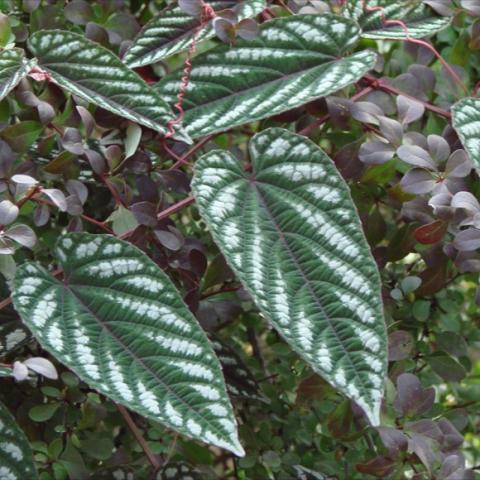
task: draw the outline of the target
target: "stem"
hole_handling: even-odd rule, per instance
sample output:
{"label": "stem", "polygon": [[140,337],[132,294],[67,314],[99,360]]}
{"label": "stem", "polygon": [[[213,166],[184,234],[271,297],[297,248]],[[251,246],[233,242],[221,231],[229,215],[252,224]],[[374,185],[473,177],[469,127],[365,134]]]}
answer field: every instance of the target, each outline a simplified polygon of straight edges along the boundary
{"label": "stem", "polygon": [[161,467],[160,463],[153,453],[150,449],[146,441],[143,437],[141,433],[127,409],[121,405],[117,404],[117,408],[120,413],[124,419],[126,423],[130,429],[133,435],[143,450],[149,462],[154,469],[157,470]]}
{"label": "stem", "polygon": [[[317,120],[303,129],[296,133],[300,135],[308,136],[317,128],[330,119],[330,115],[326,113],[326,115]],[[359,98],[366,95],[372,91],[373,91],[373,87],[370,86],[365,88],[353,96],[350,100],[355,101]]]}
{"label": "stem", "polygon": [[172,154],[176,160],[176,162],[170,169],[170,170],[178,168],[187,162],[189,158],[207,143],[214,138],[214,135],[208,135],[201,140],[195,145],[184,155],[180,158],[168,150],[167,151]]}
{"label": "stem", "polygon": [[367,81],[373,89],[379,89],[392,94],[397,95],[401,95],[408,98],[420,103],[427,109],[447,119],[451,119],[451,113],[441,108],[431,104],[431,103],[420,100],[386,83],[382,79],[378,79],[370,75],[364,75],[363,80]]}

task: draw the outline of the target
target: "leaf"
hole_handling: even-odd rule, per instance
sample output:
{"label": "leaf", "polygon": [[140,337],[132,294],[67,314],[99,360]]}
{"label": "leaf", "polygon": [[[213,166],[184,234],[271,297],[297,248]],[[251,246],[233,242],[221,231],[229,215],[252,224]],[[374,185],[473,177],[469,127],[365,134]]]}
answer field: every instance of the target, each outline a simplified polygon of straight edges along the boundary
{"label": "leaf", "polygon": [[419,380],[415,375],[408,373],[403,373],[397,377],[397,394],[394,400],[393,405],[397,411],[406,416],[412,416],[424,414],[430,410],[434,404],[435,394],[435,389],[432,387],[424,389]]}
{"label": "leaf", "polygon": [[40,265],[31,262],[20,266],[16,274],[13,298],[14,306],[42,346],[93,388],[115,401],[146,417],[161,422],[184,435],[228,449],[242,456],[243,450],[237,439],[235,422],[224,384],[219,364],[205,335],[167,276],[146,255],[129,244],[110,236],[75,233],[60,237],[55,249],[56,256],[64,271],[64,281],[59,281]]}
{"label": "leaf", "polygon": [[[43,127],[40,122],[32,120],[26,120],[6,127],[0,131],[0,137],[4,139],[15,152],[25,153],[37,139],[43,131]],[[14,175],[14,177],[23,177],[23,175]]]}
{"label": "leaf", "polygon": [[[123,61],[131,68],[147,65],[157,62],[167,57],[185,50],[191,46],[192,39],[200,24],[200,19],[192,17],[185,12],[176,4],[172,4],[163,10],[143,27],[124,56]],[[248,0],[241,2],[234,0],[217,0],[208,2],[215,11],[219,11],[236,7],[237,15],[239,20],[253,17],[262,12],[265,6],[265,0]],[[211,38],[216,34],[211,22],[197,34],[197,42]]]}
{"label": "leaf", "polygon": [[465,368],[456,360],[447,354],[442,352],[435,352],[428,358],[428,362],[435,373],[443,379],[447,381],[454,382],[458,382],[465,378],[466,374]]}
{"label": "leaf", "polygon": [[480,98],[464,98],[455,104],[452,108],[452,123],[464,147],[473,163],[478,167],[480,166]]}
{"label": "leaf", "polygon": [[[115,114],[145,126],[163,134],[167,133],[167,123],[175,116],[163,99],[134,72],[127,68],[112,52],[76,33],[57,30],[43,30],[32,35],[29,40],[30,49],[37,56],[39,65],[48,72],[56,83],[70,92]],[[177,138],[190,141],[181,130],[176,133]]]}
{"label": "leaf", "polygon": [[199,480],[202,478],[202,474],[196,469],[192,466],[187,463],[182,461],[176,462],[171,462],[166,465],[158,472],[156,476],[156,480]]}
{"label": "leaf", "polygon": [[[369,0],[366,2],[368,8],[382,7],[382,10],[368,11],[363,1],[349,0],[343,13],[347,17],[357,21],[362,29],[362,37],[372,39],[386,39],[399,40],[409,38],[423,38],[434,34],[442,30],[450,25],[451,21],[451,17],[438,16],[433,13],[432,10],[424,6],[422,1],[416,0],[409,2],[391,2],[391,0]],[[400,20],[406,25],[407,29],[397,23],[385,24],[385,20]]]}
{"label": "leaf", "polygon": [[386,335],[382,309],[379,275],[365,238],[347,186],[326,154],[308,139],[285,130],[273,128],[255,135],[250,143],[251,173],[246,172],[241,164],[227,151],[213,151],[203,156],[196,165],[192,189],[203,218],[207,223],[216,242],[232,268],[259,308],[295,350],[326,380],[361,406],[373,424],[378,424],[387,358]]}
{"label": "leaf", "polygon": [[233,397],[258,400],[265,400],[261,393],[258,385],[252,373],[232,348],[223,342],[217,337],[212,337],[211,342],[214,350],[221,364],[225,379],[228,393]]}
{"label": "leaf", "polygon": [[11,90],[16,87],[19,82],[28,74],[35,64],[35,60],[29,60],[25,59],[23,49],[14,48],[12,49],[4,50],[0,50],[0,100],[6,97]]}
{"label": "leaf", "polygon": [[0,357],[4,356],[24,345],[30,338],[30,334],[28,331],[19,320],[15,319],[0,324]]}
{"label": "leaf", "polygon": [[[296,15],[267,21],[261,25],[259,36],[253,41],[238,40],[233,48],[222,45],[194,59],[189,83],[184,100],[185,117],[184,121],[185,131],[194,138],[227,129],[286,111],[339,90],[355,82],[374,66],[376,55],[368,50],[343,57],[348,49],[354,46],[359,38],[359,28],[353,21],[333,15]],[[181,84],[182,71],[167,76],[156,85],[156,90],[168,101],[174,104]]]}
{"label": "leaf", "polygon": [[36,480],[38,476],[34,466],[32,452],[28,441],[25,435],[16,422],[14,418],[3,404],[0,402],[0,478],[11,480],[23,480],[27,479]]}

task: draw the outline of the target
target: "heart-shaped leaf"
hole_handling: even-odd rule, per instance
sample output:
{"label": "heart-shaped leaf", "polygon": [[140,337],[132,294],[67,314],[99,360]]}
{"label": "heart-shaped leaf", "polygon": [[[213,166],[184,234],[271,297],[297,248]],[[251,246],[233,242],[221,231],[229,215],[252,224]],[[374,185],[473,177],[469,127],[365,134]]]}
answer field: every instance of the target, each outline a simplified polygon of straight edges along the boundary
{"label": "heart-shaped leaf", "polygon": [[33,455],[28,440],[23,432],[19,427],[13,417],[4,405],[0,402],[0,478],[11,480],[37,480],[38,476],[33,461]]}
{"label": "heart-shaped leaf", "polygon": [[237,454],[244,454],[237,438],[235,421],[227,395],[219,363],[205,335],[167,276],[143,253],[131,245],[107,235],[96,235],[81,233],[64,235],[56,244],[56,256],[64,270],[64,281],[59,281],[40,265],[32,263],[23,264],[17,271],[13,298],[14,306],[43,347],[82,378],[89,385],[113,400],[145,416],[161,422],[184,435],[228,449]]}
{"label": "heart-shaped leaf", "polygon": [[[53,80],[63,88],[78,96],[111,112],[164,134],[167,132],[167,124],[174,116],[172,111],[162,98],[135,73],[125,66],[112,52],[76,33],[57,30],[43,30],[36,33],[29,38],[29,46],[38,59],[39,65],[50,74]],[[181,131],[177,131],[176,137],[188,141]]]}
{"label": "heart-shaped leaf", "polygon": [[196,165],[192,188],[202,215],[211,230],[213,236],[232,268],[259,308],[296,351],[325,379],[363,408],[373,424],[379,424],[379,413],[387,361],[387,345],[378,272],[367,243],[347,186],[326,154],[308,139],[282,129],[268,129],[254,136],[250,144],[251,172],[246,172],[242,164],[227,151],[213,151],[203,156]]}
{"label": "heart-shaped leaf", "polygon": [[461,100],[454,105],[452,109],[452,119],[453,125],[462,143],[474,164],[480,168],[480,98],[469,97]]}
{"label": "heart-shaped leaf", "polygon": [[[189,84],[184,100],[185,117],[184,126],[189,135],[197,137],[224,130],[286,111],[343,88],[359,79],[374,66],[376,58],[374,52],[364,51],[344,57],[346,51],[353,46],[359,37],[360,31],[355,22],[333,15],[297,15],[275,19],[261,25],[259,35],[255,40],[247,41],[238,39],[234,47],[223,45],[195,58]],[[176,72],[156,84],[157,91],[169,102],[174,103],[181,84],[182,72]]]}
{"label": "heart-shaped leaf", "polygon": [[[345,6],[344,15],[358,22],[362,29],[362,37],[373,39],[388,39],[397,40],[409,38],[422,38],[435,34],[448,26],[451,22],[451,17],[437,15],[420,0],[404,2],[393,2],[389,0],[369,0],[365,1],[349,0]],[[393,22],[389,24],[387,20],[400,20],[405,26]]]}
{"label": "heart-shaped leaf", "polygon": [[[173,3],[162,11],[142,28],[122,60],[131,68],[151,64],[190,47],[193,37],[198,30],[201,20],[190,15],[181,9],[179,5]],[[217,12],[236,7],[237,15],[239,20],[256,16],[265,8],[265,0],[247,0],[240,2],[233,0],[215,0],[207,3]],[[210,38],[216,34],[211,22],[200,30],[196,38],[198,42]]]}
{"label": "heart-shaped leaf", "polygon": [[2,100],[29,72],[35,64],[35,60],[29,60],[25,59],[23,49],[13,48],[15,49],[0,50],[0,100]]}

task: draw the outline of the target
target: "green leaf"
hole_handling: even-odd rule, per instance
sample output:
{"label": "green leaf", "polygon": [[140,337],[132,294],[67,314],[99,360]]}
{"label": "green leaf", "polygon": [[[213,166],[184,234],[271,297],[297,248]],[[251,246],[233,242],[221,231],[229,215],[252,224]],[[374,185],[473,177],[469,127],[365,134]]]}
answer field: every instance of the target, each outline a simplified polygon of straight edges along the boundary
{"label": "green leaf", "polygon": [[2,100],[29,72],[34,65],[36,61],[25,59],[23,49],[13,48],[15,49],[0,50],[0,100]]}
{"label": "green leaf", "polygon": [[282,129],[268,129],[254,136],[250,144],[251,174],[227,151],[214,151],[205,155],[197,162],[192,187],[199,209],[213,236],[232,268],[259,308],[289,343],[320,375],[363,408],[373,424],[378,424],[387,358],[386,334],[383,316],[379,274],[371,254],[347,186],[326,154],[317,146],[305,138]]}
{"label": "green leaf", "polygon": [[424,5],[422,1],[418,0],[407,2],[393,2],[390,0],[368,0],[366,3],[369,8],[381,7],[382,11],[378,10],[372,11],[367,11],[363,1],[351,0],[347,3],[343,13],[347,17],[357,21],[362,29],[362,37],[372,39],[384,39],[401,40],[407,38],[407,33],[404,27],[395,23],[388,25],[385,24],[385,20],[400,20],[406,25],[409,38],[423,38],[434,34],[449,26],[451,22],[451,17],[438,16],[428,7]]}
{"label": "green leaf", "polygon": [[[184,100],[185,117],[184,126],[189,136],[198,137],[224,130],[286,111],[339,90],[356,81],[375,65],[376,56],[373,52],[367,51],[358,52],[349,56],[344,56],[347,50],[353,46],[359,38],[360,30],[353,21],[333,15],[297,15],[275,19],[261,24],[259,37],[251,41],[238,40],[233,48],[228,45],[222,45],[194,59],[189,83]],[[167,101],[174,103],[181,84],[182,72],[176,72],[159,82],[156,87],[158,91]]]}
{"label": "green leaf", "polygon": [[219,363],[204,333],[167,276],[142,252],[128,243],[107,235],[80,234],[67,234],[60,238],[54,251],[64,271],[64,281],[59,281],[40,265],[33,263],[24,264],[18,268],[15,280],[13,299],[14,305],[24,321],[43,347],[73,371],[84,381],[108,397],[148,418],[161,422],[184,435],[230,450],[240,456],[244,452],[238,441],[233,413],[226,391]]}
{"label": "green leaf", "polygon": [[[96,43],[87,39],[83,36],[75,33],[57,30],[43,30],[36,33],[29,38],[29,47],[38,59],[39,66],[48,72],[58,85],[74,94],[115,114],[164,134],[167,132],[167,124],[174,116],[172,111],[162,98],[135,73],[126,67],[113,53]],[[177,132],[176,137],[189,142],[181,130]]]}
{"label": "green leaf", "polygon": [[6,407],[0,403],[0,478],[11,480],[34,480],[38,479],[37,473],[34,466],[32,452],[28,440]]}
{"label": "green leaf", "polygon": [[29,416],[33,421],[38,422],[44,422],[51,419],[60,406],[60,403],[49,403],[35,406],[31,408],[29,412]]}
{"label": "green leaf", "polygon": [[41,123],[33,120],[26,120],[15,124],[8,126],[0,131],[0,137],[4,139],[15,152],[25,153],[29,149],[38,138],[43,131],[43,127]]}
{"label": "green leaf", "polygon": [[[192,39],[200,24],[200,20],[187,14],[175,3],[167,7],[143,27],[126,53],[123,59],[130,68],[151,64],[191,47]],[[238,20],[254,17],[265,8],[265,0],[248,0],[241,2],[234,0],[216,0],[209,3],[215,11],[219,11],[232,8],[238,5],[237,10]],[[215,32],[211,22],[197,34],[197,42],[208,39],[214,36]]]}
{"label": "green leaf", "polygon": [[476,166],[480,167],[480,98],[469,97],[461,100],[452,107],[452,120],[453,126],[457,133],[465,149]]}

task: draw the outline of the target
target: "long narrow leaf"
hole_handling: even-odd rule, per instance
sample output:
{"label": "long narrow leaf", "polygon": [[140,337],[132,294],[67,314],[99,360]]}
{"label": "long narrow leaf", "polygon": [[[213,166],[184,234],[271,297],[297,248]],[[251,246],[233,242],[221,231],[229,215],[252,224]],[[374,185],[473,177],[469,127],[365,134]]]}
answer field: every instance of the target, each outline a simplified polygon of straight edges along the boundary
{"label": "long narrow leaf", "polygon": [[[263,24],[258,38],[252,41],[238,41],[234,47],[220,46],[195,59],[184,103],[185,115],[184,126],[189,136],[198,137],[264,118],[293,108],[341,89],[359,79],[374,66],[376,55],[368,50],[346,56],[347,50],[353,46],[359,38],[360,31],[358,25],[350,20],[332,15],[299,15],[269,21]],[[180,88],[182,72],[178,72],[168,76],[158,84],[157,89],[162,96],[173,104]]]}

